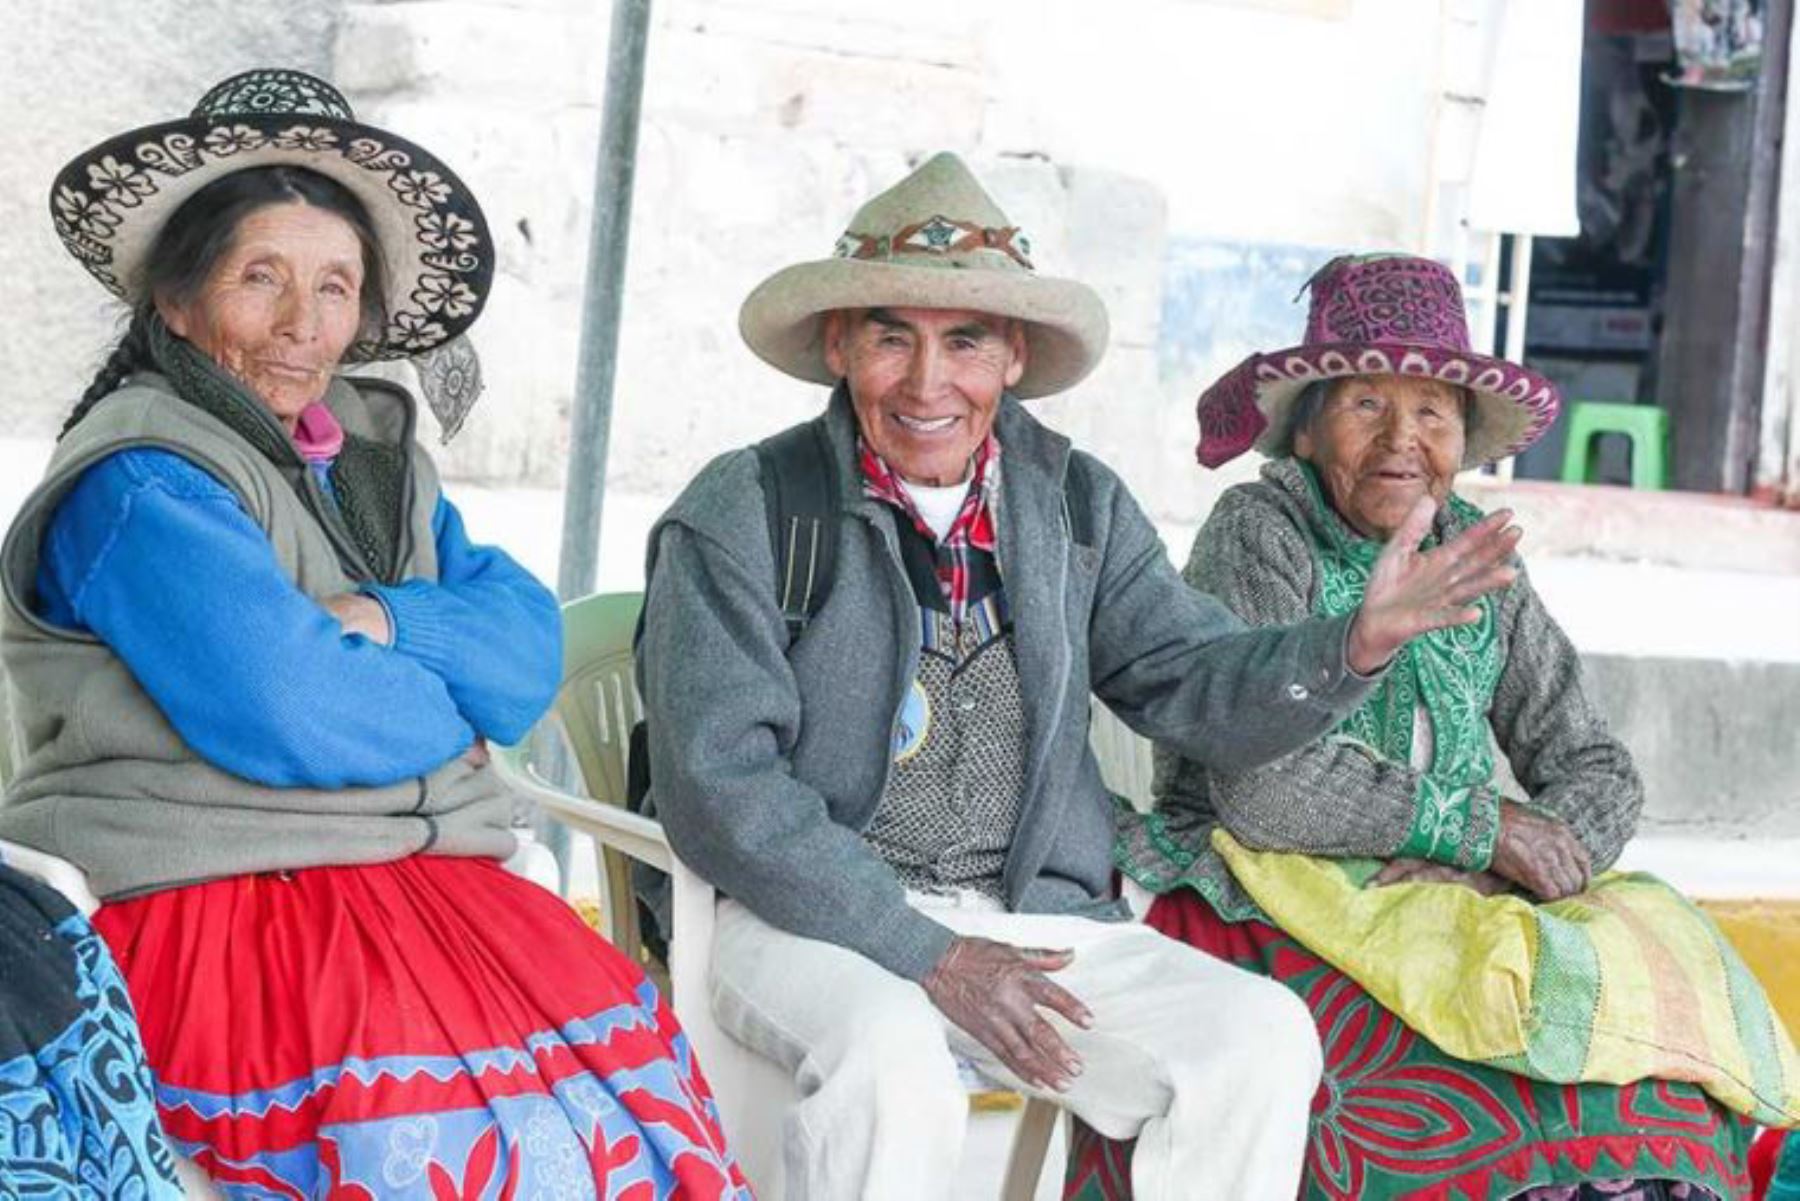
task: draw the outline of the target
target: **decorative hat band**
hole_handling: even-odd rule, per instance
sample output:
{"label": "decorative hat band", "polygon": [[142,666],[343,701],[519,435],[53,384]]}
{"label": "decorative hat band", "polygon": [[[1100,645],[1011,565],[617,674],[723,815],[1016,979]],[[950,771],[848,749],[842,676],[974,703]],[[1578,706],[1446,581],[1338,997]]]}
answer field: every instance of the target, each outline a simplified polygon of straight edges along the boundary
{"label": "decorative hat band", "polygon": [[988,249],[1001,251],[1029,272],[1035,270],[1030,258],[1030,239],[1016,226],[996,228],[936,215],[925,221],[908,225],[891,235],[872,235],[848,231],[840,237],[833,251],[834,257],[866,260],[891,259],[899,254],[951,255]]}

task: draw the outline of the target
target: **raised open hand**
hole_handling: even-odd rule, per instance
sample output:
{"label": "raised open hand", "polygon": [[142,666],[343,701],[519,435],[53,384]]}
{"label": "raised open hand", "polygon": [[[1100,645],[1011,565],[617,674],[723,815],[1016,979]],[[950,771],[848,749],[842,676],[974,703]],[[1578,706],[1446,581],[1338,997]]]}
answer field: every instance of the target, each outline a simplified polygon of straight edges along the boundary
{"label": "raised open hand", "polygon": [[922,983],[927,995],[945,1016],[995,1054],[1015,1074],[1030,1085],[1064,1091],[1081,1070],[1081,1060],[1045,1018],[1038,1007],[1051,1009],[1082,1028],[1091,1024],[1091,1014],[1079,1000],[1044,974],[1065,967],[1074,959],[1072,951],[1022,948],[982,938],[957,937]]}
{"label": "raised open hand", "polygon": [[1429,531],[1437,505],[1426,496],[1415,505],[1378,557],[1350,632],[1347,649],[1350,666],[1364,676],[1380,670],[1407,640],[1436,629],[1469,624],[1480,619],[1480,611],[1470,603],[1487,592],[1510,585],[1518,573],[1511,560],[1522,533],[1511,522],[1510,510],[1498,510],[1441,547],[1423,551],[1418,547]]}

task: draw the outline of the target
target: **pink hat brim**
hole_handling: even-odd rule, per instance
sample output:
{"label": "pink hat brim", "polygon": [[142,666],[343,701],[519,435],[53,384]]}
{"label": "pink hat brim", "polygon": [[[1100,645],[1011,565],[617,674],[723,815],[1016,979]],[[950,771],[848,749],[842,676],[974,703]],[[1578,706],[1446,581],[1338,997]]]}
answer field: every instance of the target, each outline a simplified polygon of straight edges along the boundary
{"label": "pink hat brim", "polygon": [[1464,467],[1474,467],[1521,452],[1546,432],[1560,411],[1560,390],[1550,379],[1528,368],[1498,358],[1442,348],[1396,344],[1320,344],[1249,356],[1203,392],[1195,407],[1202,435],[1195,454],[1203,465],[1214,468],[1252,448],[1272,457],[1288,453],[1290,409],[1308,384],[1360,375],[1397,375],[1431,379],[1469,389],[1482,413],[1465,448]]}

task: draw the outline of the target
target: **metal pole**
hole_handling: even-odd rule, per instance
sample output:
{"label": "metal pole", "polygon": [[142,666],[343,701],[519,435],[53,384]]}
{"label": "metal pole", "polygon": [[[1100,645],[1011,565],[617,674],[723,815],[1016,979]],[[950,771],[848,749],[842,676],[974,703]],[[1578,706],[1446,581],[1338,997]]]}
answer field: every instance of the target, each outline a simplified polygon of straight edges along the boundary
{"label": "metal pole", "polygon": [[598,151],[578,367],[571,419],[571,440],[558,575],[558,593],[564,601],[590,593],[595,586],[613,393],[651,0],[613,0],[606,80]]}
{"label": "metal pole", "polygon": [[[1503,357],[1515,363],[1524,363],[1532,260],[1533,234],[1514,234],[1511,261],[1511,275],[1504,298],[1507,305],[1507,321]],[[1509,484],[1514,478],[1516,459],[1510,456],[1495,463],[1495,477]]]}

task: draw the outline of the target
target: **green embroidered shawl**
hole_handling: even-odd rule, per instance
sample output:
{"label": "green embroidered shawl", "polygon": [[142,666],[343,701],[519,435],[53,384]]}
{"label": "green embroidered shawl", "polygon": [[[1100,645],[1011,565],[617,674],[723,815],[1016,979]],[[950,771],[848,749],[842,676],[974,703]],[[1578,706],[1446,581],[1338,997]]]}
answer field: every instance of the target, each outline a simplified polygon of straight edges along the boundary
{"label": "green embroidered shawl", "polygon": [[[1412,827],[1397,856],[1427,859],[1471,870],[1484,869],[1491,860],[1499,821],[1477,822],[1483,837],[1467,841],[1472,805],[1498,805],[1497,795],[1487,789],[1495,770],[1486,717],[1504,665],[1497,635],[1497,601],[1489,595],[1476,602],[1482,616],[1475,624],[1435,631],[1410,641],[1396,656],[1381,687],[1340,725],[1333,737],[1351,740],[1384,759],[1404,764],[1412,762],[1416,709],[1422,705],[1431,729],[1431,755],[1423,767]],[[1313,468],[1300,462],[1315,509],[1311,540],[1321,581],[1315,611],[1322,616],[1339,616],[1359,607],[1382,544],[1355,535],[1330,511]],[[1458,525],[1465,527],[1481,519],[1481,511],[1453,494],[1448,503]]]}

